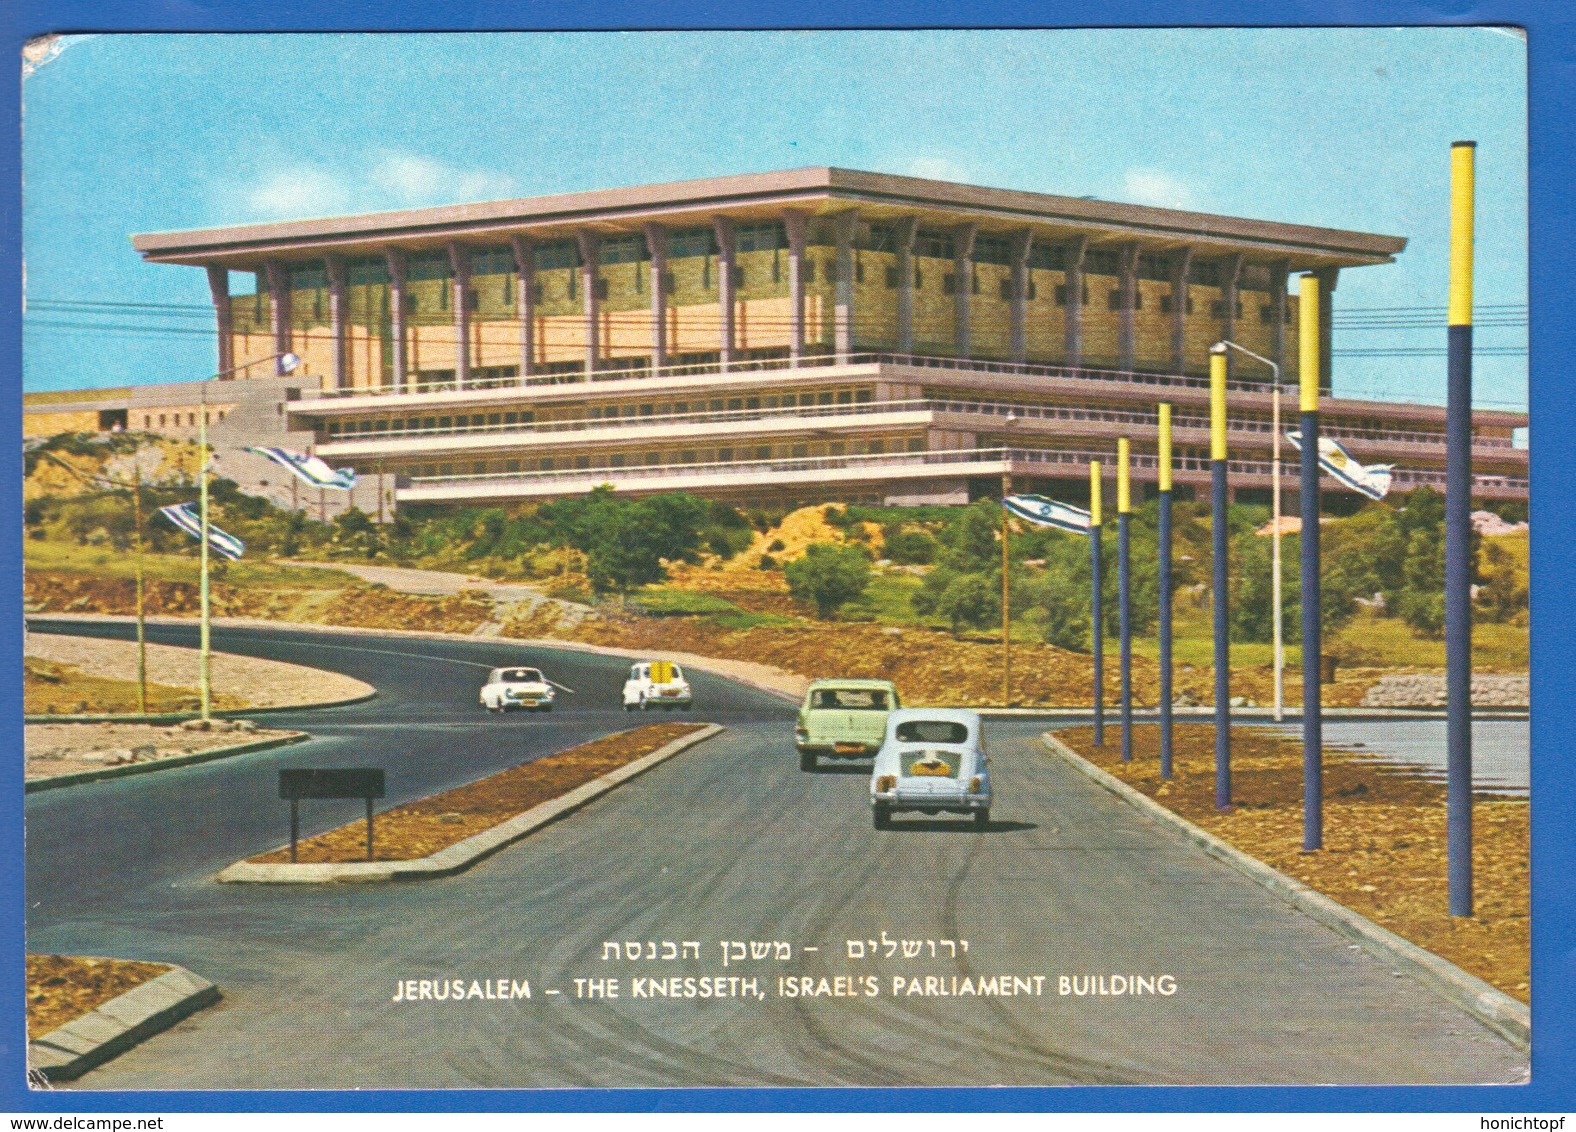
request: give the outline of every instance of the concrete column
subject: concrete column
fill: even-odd
[[[348,361],[348,288],[345,262],[341,256],[330,254],[324,258],[329,287],[329,313],[333,384],[336,389],[345,389],[351,385]]]
[[[713,218],[713,225],[719,252],[718,277],[718,301],[720,320],[719,353],[720,369],[726,371],[731,368],[735,345],[735,322],[736,290],[735,286],[736,252],[735,228],[732,220],[724,215]]]
[[[783,217],[789,248],[789,288],[791,319],[789,352],[791,366],[799,366],[804,351],[805,337],[805,311],[803,281],[803,267],[807,244],[807,215],[795,210],[784,210]]]
[[[1235,312],[1239,293],[1239,283],[1244,257],[1241,253],[1225,257],[1221,262],[1221,273],[1220,290],[1223,307],[1223,316],[1221,326],[1221,338],[1231,340],[1235,338],[1236,320]],[[1236,362],[1235,351],[1227,351],[1226,358],[1228,380],[1235,376]]]
[[[288,273],[278,260],[268,260],[264,266],[268,281],[270,296],[271,333],[274,352],[279,355],[292,350],[290,309],[291,301]],[[281,359],[275,359],[275,374],[281,376],[285,375]]]
[[[456,242],[449,242],[447,249],[451,267],[451,310],[455,336],[455,359],[456,387],[462,389],[469,387],[471,368],[471,345],[470,341],[471,319],[470,302],[471,286],[471,262],[469,249]]]
[[[1328,395],[1332,389],[1332,352],[1333,340],[1332,327],[1333,295],[1338,284],[1339,267],[1326,267],[1316,270],[1320,285],[1319,331],[1320,335],[1320,366],[1319,385],[1322,392]]]
[[[913,252],[917,230],[917,217],[910,216],[900,220],[894,225],[893,233],[898,285],[896,298],[897,346],[899,353],[912,355],[914,338],[913,331],[913,295],[914,273]]]
[[[1028,263],[1033,241],[1033,230],[1025,229],[1014,234],[1011,238],[1010,321],[1010,357],[1013,362],[1022,363],[1026,361],[1026,324],[1029,277]]]
[[[643,227],[648,250],[650,267],[650,300],[652,366],[655,373],[667,365],[666,298],[665,290],[667,269],[667,231],[661,224],[649,223]]]
[[[387,249],[385,253],[386,268],[389,279],[390,335],[392,342],[392,386],[397,391],[404,391],[409,383],[407,344],[407,310],[408,306],[406,268],[406,260],[403,252],[395,249]]]
[[[1064,310],[1065,322],[1065,335],[1064,364],[1070,368],[1080,368],[1082,364],[1083,263],[1088,246],[1088,237],[1075,237],[1066,247],[1064,270],[1066,302]]]
[[[223,374],[234,367],[233,321],[229,290],[229,273],[228,268],[209,266],[206,271],[216,318],[217,350],[217,372]]]
[[[954,270],[955,348],[959,356],[966,357],[971,354],[971,303],[973,284],[973,264],[972,257],[977,228],[974,224],[961,224],[953,229],[954,253]]]
[[[534,243],[526,237],[515,236],[510,239],[518,280],[517,310],[520,338],[519,375],[522,385],[533,374],[535,357],[535,300],[536,296],[534,250]]]
[[[1290,271],[1289,261],[1281,260],[1270,265],[1271,289],[1271,315],[1273,322],[1271,333],[1271,357],[1281,368],[1282,378],[1287,375],[1286,342],[1286,322],[1288,310],[1288,279]]]
[[[836,249],[835,318],[835,350],[838,363],[846,363],[852,355],[854,334],[854,295],[855,291],[853,245],[855,227],[857,222],[857,210],[849,210],[834,217]]]
[[[581,230],[576,232],[581,262],[581,278],[585,318],[584,322],[586,338],[585,375],[588,382],[599,363],[599,330],[598,264],[600,240],[593,232]]]
[[[1171,302],[1172,306],[1170,331],[1172,364],[1177,375],[1184,374],[1186,365],[1186,325],[1189,290],[1189,279],[1193,250],[1189,247],[1172,253],[1170,265]]]
[[[1119,247],[1119,270],[1118,369],[1131,372],[1136,367],[1136,312],[1138,289],[1137,273],[1138,247],[1136,243],[1128,242]]]

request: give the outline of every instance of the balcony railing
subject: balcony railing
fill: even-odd
[[[814,420],[830,418],[924,412],[1064,421],[1082,424],[1114,423],[1148,429],[1157,428],[1157,414],[1152,411],[1110,410],[1022,403],[926,399],[843,404],[711,411],[695,413],[590,417],[556,421],[470,424],[459,426],[407,429],[393,428],[330,434],[326,443],[512,433],[544,434],[676,425],[728,424],[787,419]],[[1348,427],[1325,423],[1323,433],[1336,438],[1442,446],[1444,434]],[[1233,433],[1269,434],[1272,422],[1264,419],[1229,417],[1228,424]],[[1210,427],[1207,415],[1180,414],[1173,418],[1176,428],[1205,431]],[[1511,448],[1509,438],[1476,437],[1474,448]]]

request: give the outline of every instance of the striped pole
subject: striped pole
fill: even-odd
[[[1091,520],[1090,535],[1092,586],[1092,622],[1091,633],[1093,661],[1094,746],[1103,746],[1104,727],[1103,700],[1102,523],[1101,469],[1099,461],[1090,461],[1090,508]]]
[[[1471,677],[1471,549],[1470,545],[1472,346],[1475,142],[1454,142],[1451,152],[1450,269],[1448,308],[1448,355],[1446,443],[1445,618],[1447,681],[1447,839],[1449,914],[1464,917],[1473,915]]]
[[[1124,763],[1132,761],[1131,634],[1130,543],[1131,490],[1130,485],[1130,442],[1127,437],[1118,438],[1118,588],[1119,607],[1121,758]]]
[[[1159,421],[1158,449],[1159,505],[1157,541],[1158,571],[1160,718],[1159,753],[1162,779],[1172,778],[1172,698],[1172,515],[1172,406],[1166,402],[1158,405]]]
[[[1303,673],[1303,852],[1322,850],[1322,713],[1321,664],[1322,642],[1320,579],[1320,529],[1319,402],[1321,298],[1318,276],[1307,273],[1300,278],[1299,307],[1299,353],[1301,457],[1300,461],[1301,555],[1301,618]]]
[[[1226,403],[1226,358],[1224,348],[1210,354],[1213,616],[1215,687],[1215,800],[1217,809],[1228,810],[1231,804],[1230,746],[1230,694],[1228,600],[1228,563]]]

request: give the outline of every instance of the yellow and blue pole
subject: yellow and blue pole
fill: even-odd
[[[1162,779],[1171,779],[1173,770],[1172,723],[1172,531],[1172,406],[1167,402],[1158,405],[1158,529],[1157,533],[1159,637],[1159,719],[1160,723],[1159,752]]]
[[[1130,480],[1130,442],[1127,437],[1118,438],[1118,566],[1121,748],[1122,762],[1132,762],[1131,630],[1130,543],[1131,485]]]
[[[199,556],[200,561],[199,674],[200,718],[205,722],[211,719],[211,615],[209,537],[210,530],[209,507],[209,453],[207,437],[207,420],[206,383],[202,387],[202,401],[198,430],[199,502],[200,519]]]
[[[1300,278],[1299,307],[1299,398],[1301,446],[1299,487],[1301,518],[1300,547],[1301,625],[1303,681],[1303,851],[1322,850],[1322,714],[1321,663],[1322,641],[1320,578],[1320,485],[1319,446],[1320,308],[1322,300],[1318,277],[1307,273]]]
[[[1471,434],[1475,141],[1454,142],[1451,154],[1450,269],[1448,307],[1448,362],[1446,427],[1445,619],[1447,704],[1447,858],[1449,914],[1464,917],[1473,915],[1472,815],[1471,659]]]
[[[1226,357],[1223,351],[1210,354],[1212,567],[1215,691],[1215,800],[1217,809],[1226,810],[1231,807],[1229,628],[1228,617],[1228,519],[1226,392]]]
[[[1104,727],[1103,708],[1103,674],[1102,545],[1102,487],[1100,461],[1091,461],[1089,466],[1090,482],[1090,525],[1092,622],[1091,630],[1093,673],[1094,746],[1103,746]]]

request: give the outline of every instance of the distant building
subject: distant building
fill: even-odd
[[[209,387],[215,415],[246,405],[215,442],[246,443],[250,428],[315,451],[331,463],[391,477],[399,503],[465,503],[552,498],[609,483],[622,492],[686,491],[745,505],[843,500],[952,503],[994,493],[1007,467],[1020,488],[1082,498],[1089,458],[1110,458],[1119,434],[1134,439],[1138,480],[1152,482],[1157,400],[1175,404],[1177,477],[1182,489],[1207,482],[1207,348],[1226,337],[1281,363],[1288,383],[1297,380],[1296,273],[1315,272],[1331,294],[1343,269],[1390,262],[1406,245],[1400,238],[826,168],[808,169],[422,210],[137,236],[132,242],[147,261],[206,267],[217,315],[219,369],[293,350],[306,364],[288,380],[259,369]],[[1421,405],[1327,397],[1324,427],[1359,459],[1397,464],[1396,489],[1444,484],[1443,409]],[[1269,485],[1269,370],[1234,355],[1229,433],[1234,491],[1263,494]],[[189,435],[200,410],[191,384],[95,394],[81,411],[132,429]],[[1475,496],[1525,497],[1528,453],[1511,445],[1524,413],[1475,414]],[[63,420],[64,403],[28,403],[30,430]],[[1329,392],[1330,321],[1322,319],[1322,387]],[[235,273],[250,274],[253,294],[231,294]]]

